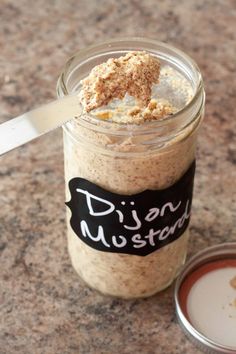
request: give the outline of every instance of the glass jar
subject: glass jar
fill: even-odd
[[[89,114],[83,114],[63,126],[65,170],[66,198],[68,202],[67,215],[68,239],[68,249],[74,269],[88,285],[103,293],[124,298],[146,297],[164,289],[174,280],[185,260],[188,240],[188,226],[191,204],[191,187],[193,182],[196,140],[198,129],[203,116],[205,98],[201,74],[195,63],[184,53],[168,45],[156,41],[139,38],[131,38],[110,41],[79,51],[67,63],[58,81],[57,91],[59,98],[80,90],[80,80],[87,76],[93,67],[112,57],[118,57],[130,51],[143,50],[151,53],[159,58],[162,64],[167,64],[179,71],[190,83],[193,90],[193,97],[185,107],[170,117],[137,125],[133,124],[125,125],[99,119]],[[180,198],[189,189],[188,203],[182,214],[175,215],[176,210],[181,203]],[[97,212],[91,204],[103,200],[110,212],[104,216],[104,203]],[[142,233],[142,226],[149,230],[147,235]],[[76,188],[76,183],[82,183],[83,187]],[[154,205],[149,204],[149,200],[158,202]],[[142,223],[138,212],[143,213]],[[184,187],[187,179],[190,187]],[[173,200],[164,198],[173,195]],[[86,209],[89,221],[85,220]],[[183,177],[190,173],[192,177]],[[89,193],[86,187],[91,188]]]

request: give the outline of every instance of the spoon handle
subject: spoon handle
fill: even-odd
[[[77,95],[69,95],[42,106],[31,111],[25,113],[17,117],[0,124],[0,156],[34,139],[61,126],[81,113],[82,109]]]

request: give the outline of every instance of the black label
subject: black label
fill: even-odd
[[[92,248],[105,252],[110,252],[130,254],[145,256],[162,247],[172,242],[181,236],[186,229],[189,223],[192,198],[194,174],[195,170],[195,161],[179,181],[170,187],[162,190],[149,190],[133,195],[121,195],[110,192],[82,178],[74,178],[70,180],[69,185],[71,196],[71,200],[65,204],[70,208],[72,214],[70,223],[73,230],[80,239]]]

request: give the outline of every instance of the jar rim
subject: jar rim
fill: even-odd
[[[78,51],[72,56],[69,59],[64,66],[58,80],[57,87],[57,93],[59,97],[70,94],[70,93],[67,87],[66,77],[70,72],[72,63],[76,60],[80,60],[81,65],[93,56],[95,57],[103,54],[114,53],[114,54],[120,51],[125,52],[135,50],[137,50],[130,47],[140,44],[149,46],[150,48],[141,48],[138,50],[144,50],[151,52],[151,47],[153,53],[157,53],[157,49],[154,47],[159,47],[160,49],[170,52],[173,60],[175,59],[174,55],[185,61],[190,66],[192,71],[196,78],[195,88],[193,96],[185,106],[170,116],[153,121],[146,121],[139,125],[135,123],[118,123],[116,124],[112,121],[104,121],[88,113],[84,114],[79,117],[84,124],[88,124],[92,126],[97,130],[102,131],[97,125],[102,123],[104,132],[112,126],[119,126],[119,132],[125,135],[129,134],[129,130],[127,133],[127,126],[136,130],[140,130],[140,125],[147,135],[147,130],[153,133],[153,129],[167,126],[172,122],[176,122],[181,121],[188,111],[193,111],[193,107],[197,106],[196,112],[191,112],[193,119],[189,120],[182,128],[183,129],[193,122],[194,118],[199,116],[197,113],[203,110],[205,99],[204,87],[201,73],[199,68],[195,61],[181,50],[174,47],[175,46],[158,41],[141,37],[123,37],[105,41],[92,45],[88,46]],[[65,129],[72,130],[71,121],[62,126]],[[163,58],[168,58],[167,54],[158,52],[159,56],[161,53]]]

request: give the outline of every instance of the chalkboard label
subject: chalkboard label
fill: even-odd
[[[121,195],[110,192],[82,178],[72,178],[69,183],[69,188],[71,195],[71,200],[65,204],[70,208],[72,215],[71,214],[70,224],[74,232],[81,240],[94,249],[106,252],[122,253],[143,256],[147,255],[179,238],[186,229],[189,223],[191,207],[195,166],[195,162],[193,162],[189,169],[175,184],[168,188],[161,190],[147,190],[137,194],[131,195]]]

